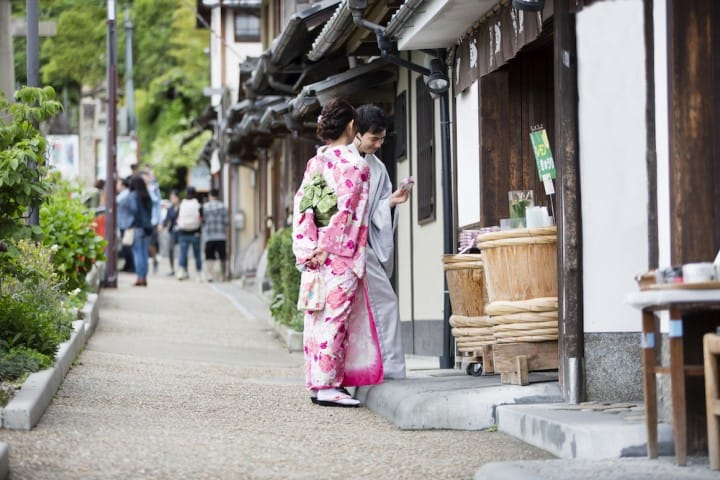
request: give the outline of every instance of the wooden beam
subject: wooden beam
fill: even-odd
[[[655,106],[654,43],[654,0],[643,0],[644,34],[646,81],[646,108],[645,112],[646,126],[646,163],[647,173],[648,203],[647,207],[648,211],[647,223],[648,231],[648,269],[658,268],[659,258],[657,197],[657,166]]]
[[[554,85],[555,107],[555,155],[558,173],[557,204],[559,297],[559,307],[560,380],[564,398],[571,403],[578,403],[584,399],[583,383],[584,351],[582,260],[582,232],[578,142],[578,101],[575,20],[569,13],[569,0],[554,0]]]
[[[720,115],[717,98],[718,52],[712,41],[718,37],[717,31],[720,27],[719,10],[716,0],[698,0],[691,2],[669,0],[667,4],[668,39],[669,155],[671,231],[671,261],[672,265],[711,260],[720,246],[720,155],[716,139],[718,135],[717,125]]]

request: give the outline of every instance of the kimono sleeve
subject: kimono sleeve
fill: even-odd
[[[338,211],[330,219],[328,226],[323,228],[318,243],[320,248],[332,254],[350,258],[354,256],[358,247],[363,246],[367,240],[367,228],[363,221],[366,214],[369,190],[369,171],[366,164],[348,166],[344,168],[336,186],[337,205]]]
[[[315,224],[313,210],[310,208],[300,212],[300,205],[303,195],[303,185],[305,185],[309,177],[307,169],[301,186],[298,190],[294,198],[292,237],[292,249],[298,265],[303,265],[309,260],[316,248],[318,235],[317,228]]]

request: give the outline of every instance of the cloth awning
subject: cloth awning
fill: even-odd
[[[505,5],[486,18],[479,25],[468,32],[462,39],[455,52],[454,73],[454,93],[458,94],[465,90],[480,77],[498,69],[511,59],[525,46],[539,37],[543,27],[543,15],[548,12],[526,12],[513,9],[510,5]]]

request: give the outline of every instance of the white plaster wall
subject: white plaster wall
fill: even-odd
[[[440,145],[439,105],[436,100],[435,108],[436,122],[435,140],[436,150],[436,217],[434,221],[421,225],[417,223],[417,190],[413,189],[409,204],[401,206],[397,245],[398,259],[398,291],[401,320],[439,320],[443,318],[443,296],[444,274],[442,261],[443,247],[442,188],[441,184],[442,172]],[[416,130],[415,73],[409,76],[401,69],[398,84],[399,91],[406,90],[408,94],[409,115],[410,119],[407,152],[407,159],[397,165],[398,179],[408,175],[417,175],[416,139],[415,134]],[[412,58],[415,63],[423,64],[425,55],[417,55]]]
[[[414,254],[412,241],[414,234],[412,227],[415,218],[413,211],[416,200],[412,193],[409,201],[399,207],[398,216],[396,249],[397,269],[395,273],[397,280],[397,292],[399,303],[400,321],[411,321],[413,316],[412,298],[414,287],[412,283],[413,275],[412,261]],[[401,179],[415,174],[415,168],[410,160],[414,153],[413,142],[414,137],[408,121],[407,130],[408,134],[405,159],[397,163],[396,168],[397,179]],[[412,118],[415,106],[411,103],[413,90],[408,86],[408,73],[406,69],[398,69],[398,94],[405,91],[409,117]]]
[[[250,42],[236,43],[234,40],[234,13],[229,11],[225,18],[225,41],[226,45],[225,50],[225,73],[224,84],[229,90],[232,96],[232,101],[236,102],[238,97],[239,79],[239,65],[249,56],[256,57],[262,55],[262,46],[260,42]]]
[[[625,303],[626,293],[638,290],[633,275],[647,270],[647,194],[645,100],[646,89],[644,65],[643,8],[641,0],[624,0],[611,2],[597,2],[577,15],[578,84],[579,92],[579,144],[582,214],[584,305],[585,332],[617,332],[640,331],[640,314]]]
[[[414,223],[414,293],[415,321],[443,319],[444,270],[442,261],[443,249],[443,204],[440,109],[439,100],[434,99],[435,129],[434,133],[435,157],[435,220],[422,225]],[[411,58],[414,63],[425,65],[429,64],[429,57],[424,54],[416,54]],[[416,141],[413,137],[411,149],[413,153],[410,158],[413,163],[413,169],[417,172],[417,158],[415,154]],[[412,191],[415,197],[413,217],[417,222],[417,191]],[[410,81],[415,85],[417,74],[413,73]],[[417,133],[417,127],[415,123],[411,130]],[[415,92],[413,88],[412,104],[415,100]],[[413,112],[417,112],[417,108],[413,105]],[[417,116],[412,115],[413,124]]]
[[[456,96],[456,106],[457,150],[456,154],[457,164],[457,193],[458,225],[462,226],[477,222],[480,218],[480,187],[479,182],[480,170],[479,107],[478,97],[479,93],[479,82],[475,82],[464,92]]]
[[[223,86],[221,73],[222,69],[221,55],[222,49],[222,39],[218,33],[221,29],[222,19],[220,8],[213,8],[211,12],[210,54],[210,79],[211,87],[215,88],[219,88]],[[220,100],[220,96],[213,96],[211,100],[213,105],[217,105]]]

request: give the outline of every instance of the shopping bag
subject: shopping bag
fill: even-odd
[[[307,270],[302,272],[297,307],[299,310],[312,312],[324,309],[325,303],[325,285],[319,270]]]
[[[125,229],[122,237],[121,242],[123,246],[132,246],[134,242],[134,228],[129,228]]]

